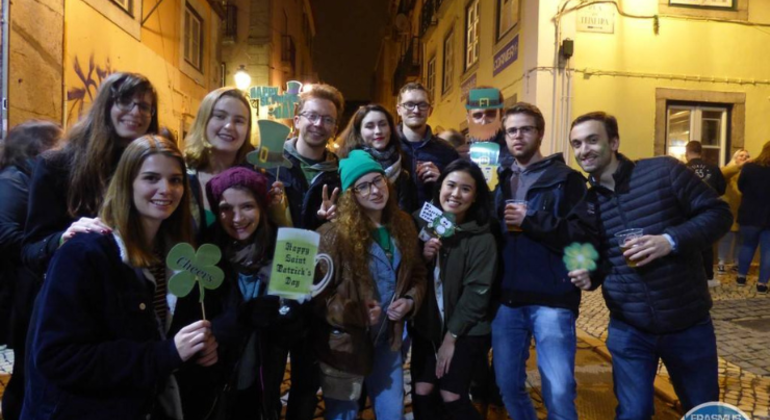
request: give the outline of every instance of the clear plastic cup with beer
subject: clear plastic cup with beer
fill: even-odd
[[[511,208],[515,209],[519,208],[526,213],[528,201],[527,200],[515,199],[508,199],[504,202],[506,203],[506,208]],[[520,226],[509,224],[506,223],[508,233],[509,232],[521,232],[522,230]]]
[[[634,239],[639,238],[643,235],[643,229],[639,228],[633,228],[629,229],[626,229],[616,233],[615,235],[622,254],[623,253],[632,247],[626,244]],[[626,262],[628,266],[634,268],[637,266],[636,261],[633,261],[627,257],[624,256]]]

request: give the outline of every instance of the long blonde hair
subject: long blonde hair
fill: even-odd
[[[339,215],[337,220],[332,223],[338,224],[341,239],[338,243],[340,250],[340,254],[346,258],[351,272],[366,279],[371,279],[369,268],[369,248],[374,240],[371,233],[376,229],[374,223],[365,214],[362,208],[358,203],[352,189],[348,189],[339,200]],[[402,255],[402,264],[413,264],[417,251],[417,232],[411,217],[399,208],[392,184],[388,180],[389,197],[386,206],[383,210],[381,223],[395,240]]]
[[[100,216],[106,224],[119,232],[126,246],[129,263],[135,267],[147,267],[159,262],[148,247],[137,209],[133,199],[133,184],[145,160],[152,155],[161,154],[177,161],[183,174],[185,170],[185,163],[182,155],[175,143],[158,135],[146,135],[133,141],[125,150],[119,162],[106,194]],[[173,243],[192,242],[192,223],[189,200],[190,192],[187,176],[183,176],[184,192],[178,206],[169,218],[162,222],[158,235],[164,237]]]
[[[242,92],[235,88],[228,88],[226,87],[217,89],[206,95],[202,101],[190,132],[185,139],[184,156],[190,167],[199,170],[208,166],[210,157],[210,151],[212,146],[206,134],[207,125],[212,115],[215,105],[221,98],[230,97],[237,99],[248,109],[248,128],[246,138],[244,142],[238,151],[236,158],[236,164],[244,162],[247,154],[254,149],[250,141],[250,137],[252,122],[252,114],[250,104]]]

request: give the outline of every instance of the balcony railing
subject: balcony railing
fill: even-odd
[[[237,39],[237,6],[233,4],[227,4],[225,8],[225,15],[223,33],[223,43],[234,43]]]
[[[293,38],[289,35],[283,35],[282,37],[281,58],[283,70],[291,73],[294,70],[296,61],[296,47]]]
[[[394,95],[398,93],[398,90],[407,82],[419,78],[421,71],[420,67],[421,63],[421,56],[420,39],[417,37],[412,37],[407,49],[402,56],[398,64],[394,73],[392,90]]]
[[[422,7],[420,23],[420,29],[419,36],[422,37],[429,31],[431,27],[436,26],[438,22],[438,12],[440,7],[444,0],[426,0]]]

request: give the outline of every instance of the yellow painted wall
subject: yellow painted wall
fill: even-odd
[[[165,0],[141,30],[141,42],[124,31],[81,0],[65,0],[65,32],[64,63],[65,103],[64,120],[69,125],[78,118],[81,100],[67,100],[67,91],[85,88],[86,84],[74,69],[76,59],[87,81],[99,84],[101,79],[96,71],[125,71],[141,73],[148,77],[158,92],[159,97],[158,112],[160,123],[180,135],[182,120],[194,116],[201,100],[209,91],[217,87],[215,70],[216,60],[212,60],[213,51],[209,29],[215,19],[219,19],[206,4],[207,15],[202,16],[206,26],[204,45],[204,86],[198,83],[180,71],[179,66],[180,44],[179,40],[181,5],[180,0]],[[147,15],[155,2],[145,0],[143,13]],[[83,111],[92,102],[86,94]],[[92,96],[97,89],[89,84],[88,90]]]
[[[722,92],[744,92],[746,96],[745,143],[752,155],[756,156],[764,143],[770,139],[767,122],[770,115],[770,43],[770,27],[754,27],[721,22],[707,22],[661,17],[659,34],[654,33],[652,20],[635,19],[616,16],[614,34],[577,33],[572,66],[579,71],[586,69],[654,74],[659,78],[644,78],[632,75],[613,75],[585,77],[585,73],[576,73],[573,78],[572,117],[594,110],[604,110],[618,116],[621,136],[621,151],[634,158],[653,156],[655,113],[655,88],[667,88]],[[770,16],[770,2],[751,0],[749,6],[749,21],[767,21]],[[725,77],[733,79],[758,80],[757,84],[723,83]],[[702,77],[700,81],[673,80],[669,75]],[[658,0],[634,0],[652,3]],[[574,14],[566,18],[574,19]]]

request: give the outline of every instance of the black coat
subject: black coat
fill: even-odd
[[[410,173],[417,190],[417,204],[416,209],[421,208],[424,203],[431,200],[435,182],[423,183],[419,178],[417,174],[417,161],[426,161],[434,163],[441,172],[453,161],[459,158],[459,154],[448,142],[434,135],[429,126],[426,133],[426,140],[419,143],[413,143],[408,141],[403,135],[399,125],[398,130],[401,141],[401,146],[403,153],[403,158],[402,167]]]
[[[746,163],[741,171],[738,181],[738,187],[742,194],[742,198],[737,217],[739,225],[760,227],[765,229],[770,227],[770,182],[770,166],[762,166],[755,163]]]
[[[600,253],[609,263],[602,289],[611,316],[642,330],[657,334],[679,331],[691,327],[708,316],[712,303],[700,254],[705,247],[710,246],[728,231],[732,223],[732,218],[728,205],[706,184],[684,165],[674,158],[660,157],[633,162],[619,154],[620,165],[614,175],[615,187],[613,191],[599,185],[594,178],[589,179],[593,187],[588,192],[589,212],[594,212],[599,220],[602,243]],[[628,228],[643,228],[645,235],[670,234],[677,247],[676,251],[641,268],[632,268],[627,265],[615,238],[615,233]]]

